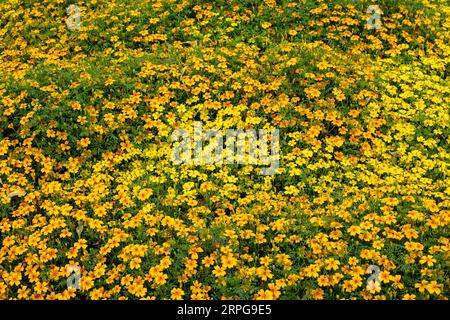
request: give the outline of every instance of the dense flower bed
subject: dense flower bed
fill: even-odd
[[[450,6],[447,0],[379,1],[381,27],[367,28],[369,1],[203,0],[142,0],[78,1],[81,28],[69,28],[67,7],[75,2],[60,0],[10,0],[0,3],[0,298],[10,299],[449,299],[450,144]],[[280,129],[280,166],[275,175],[261,175],[255,165],[175,165],[171,158],[171,133],[178,128],[192,129],[194,121],[202,121],[204,128],[235,128]],[[68,267],[80,270],[80,288],[67,288]],[[367,283],[369,265],[379,266],[378,281]]]

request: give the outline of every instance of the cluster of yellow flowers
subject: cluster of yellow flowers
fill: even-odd
[[[450,150],[450,4],[444,0],[380,3],[382,27],[368,31],[366,27],[368,1],[334,0],[305,1],[201,1],[193,0],[79,1],[80,29],[67,28],[67,0],[13,1],[0,3],[0,226],[0,299],[449,299]],[[275,175],[260,176],[258,166],[233,164],[175,165],[171,158],[171,134],[175,129],[192,127],[193,121],[201,121],[205,128],[280,129],[280,166]],[[69,266],[79,268],[79,289],[68,286]],[[377,266],[376,283],[369,282],[368,266]]]

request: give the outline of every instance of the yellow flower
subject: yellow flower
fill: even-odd
[[[438,284],[437,281],[433,280],[426,286],[427,291],[432,294],[435,293],[433,294],[439,295],[441,292],[441,285]]]
[[[19,289],[18,290],[18,299],[27,299],[29,295],[30,291],[27,287],[23,286]]]
[[[88,138],[83,138],[78,141],[78,145],[83,148],[87,148],[85,147],[89,146],[90,142],[90,139]]]
[[[171,291],[171,299],[176,300],[182,300],[184,293],[184,291],[180,288],[173,288]]]
[[[419,288],[418,289],[420,293],[424,293],[428,286],[428,281],[424,280],[422,280],[421,283],[417,283],[415,284],[415,288]]]
[[[219,278],[223,277],[224,275],[225,277],[226,271],[225,273],[225,268],[217,266],[215,266],[213,272],[212,270],[212,274]]]
[[[130,262],[130,269],[138,269],[140,268],[141,260],[140,258],[133,258]]]
[[[22,274],[19,272],[12,272],[9,276],[9,283],[12,285],[19,285],[22,278]]]
[[[260,267],[256,269],[256,274],[264,281],[268,280],[266,279],[271,279],[273,276],[272,272],[267,268],[265,267]]]
[[[224,255],[221,258],[222,265],[224,269],[232,268],[232,267],[236,266],[237,262],[236,257],[235,259],[231,253],[230,254]]]
[[[318,288],[319,289],[315,289],[311,291],[311,297],[316,300],[322,300],[324,297],[324,291],[322,289]]]
[[[206,268],[208,268],[215,263],[214,259],[210,256],[206,256],[202,261],[202,264],[205,265]]]
[[[424,264],[426,263],[428,267],[429,267],[433,266],[436,261],[437,260],[432,257],[433,256],[427,255],[429,256],[424,256],[419,260],[420,264]]]
[[[262,289],[257,292],[255,300],[273,300],[274,298],[272,291],[268,290],[265,290]]]
[[[379,292],[381,289],[381,285],[379,281],[372,280],[367,283],[367,289],[372,293]]]
[[[147,199],[153,194],[153,190],[148,188],[144,188],[140,190],[137,197],[138,197],[139,200],[143,201]]]
[[[311,87],[304,89],[305,92],[308,98],[310,99],[319,97],[321,93],[320,92],[320,91],[315,88]]]
[[[168,278],[168,276],[166,274],[159,272],[154,276],[154,283],[158,286],[160,286],[166,283]]]
[[[34,286],[34,291],[39,294],[47,292],[48,288],[47,283],[38,281]]]

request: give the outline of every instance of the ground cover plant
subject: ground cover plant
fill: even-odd
[[[449,299],[450,147],[450,4],[445,0],[363,0],[301,1],[269,0],[112,0],[108,1],[8,0],[0,4],[0,299]],[[194,122],[202,122],[204,128],[279,129],[279,167],[275,175],[261,175],[259,166],[247,164],[173,164],[171,132],[182,127],[192,131]],[[374,274],[366,273],[371,265],[379,269]]]

